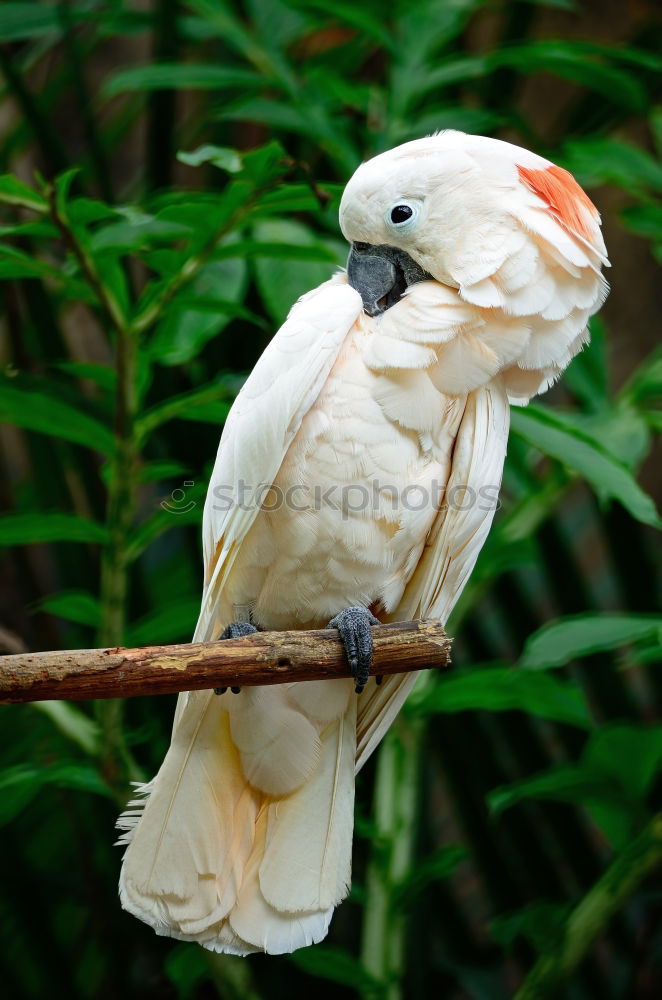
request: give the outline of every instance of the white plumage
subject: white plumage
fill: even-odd
[[[447,132],[398,147],[360,166],[346,188],[340,211],[341,229],[350,242],[398,248],[428,274],[381,315],[371,318],[343,272],[299,300],[238,395],[223,433],[204,511],[205,590],[194,641],[215,640],[240,609],[250,608],[254,624],[267,629],[320,627],[345,607],[363,604],[385,621],[433,616],[445,622],[470,573],[491,524],[506,449],[509,401],[522,403],[551,384],[586,340],[585,324],[607,293],[600,269],[606,258],[596,211],[571,176],[529,151],[492,139]],[[351,680],[248,689],[218,698],[208,691],[180,695],[170,748],[156,779],[141,789],[119,821],[126,849],[120,881],[121,904],[161,934],[198,942],[213,950],[239,955],[262,950],[278,955],[321,940],[350,883],[354,775],[380,741],[413,686],[415,675],[392,676],[356,697]],[[389,221],[389,210],[403,201],[416,207],[414,222],[399,233]]]

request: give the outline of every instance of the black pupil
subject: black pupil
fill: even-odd
[[[395,225],[406,221],[412,216],[413,212],[411,207],[407,205],[396,205],[391,212],[391,220]]]

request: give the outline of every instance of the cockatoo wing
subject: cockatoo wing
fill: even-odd
[[[472,570],[489,531],[494,514],[506,451],[509,422],[509,407],[504,385],[498,379],[469,395],[457,436],[443,504],[430,532],[417,567],[406,588],[398,607],[389,615],[393,621],[432,618],[446,622]],[[357,728],[357,754],[356,767],[358,771],[382,739],[413,687],[417,673],[386,676],[380,686],[371,686],[359,700]]]
[[[265,491],[272,483],[305,415],[315,401],[336,359],[341,346],[362,309],[361,296],[348,285],[344,274],[339,274],[300,299],[292,309],[286,321],[273,338],[239,393],[226,422],[208,490],[203,519],[205,582],[201,611],[193,642],[211,641],[230,619],[219,598],[243,540],[258,514]],[[239,499],[235,490],[244,483],[244,496]]]
[[[180,694],[169,751],[155,780],[141,787],[118,823],[126,849],[120,882],[122,905],[162,934],[200,942],[210,949],[239,955],[258,950],[285,953],[323,938],[334,906],[347,890],[351,852],[355,703],[349,704],[350,681],[345,697],[329,715],[329,697],[323,711],[305,703],[298,711],[282,691],[267,690],[264,724],[259,724],[262,689],[252,689],[235,702],[225,703],[208,690]],[[299,300],[259,361],[238,396],[223,433],[204,512],[205,593],[195,641],[213,639],[232,618],[232,609],[225,606],[221,590],[247,532],[259,512],[259,502],[227,503],[227,489],[242,483],[253,489],[273,481],[306,412],[316,400],[343,343],[363,307],[360,296],[340,274]],[[291,851],[289,871],[282,863],[289,830],[297,834],[297,819],[306,836],[300,850]],[[300,822],[311,800],[315,801],[310,828]],[[275,789],[279,773],[287,776],[288,788]],[[323,750],[323,764],[310,776]],[[279,796],[293,788],[285,804]]]

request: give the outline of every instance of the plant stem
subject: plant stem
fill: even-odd
[[[70,224],[65,206],[53,184],[46,189],[51,216],[65,243],[76,258],[88,283],[95,293],[101,308],[115,331],[117,383],[115,411],[115,431],[116,449],[112,457],[107,496],[106,516],[109,538],[102,551],[100,596],[102,616],[98,635],[100,646],[120,646],[124,639],[129,566],[127,555],[129,534],[132,526],[136,502],[138,447],[135,429],[137,406],[136,358],[137,340],[119,304],[104,282],[88,249]],[[103,736],[103,768],[106,779],[120,797],[128,780],[140,778],[140,773],[125,742],[122,725],[122,700],[114,699],[98,703],[96,709]]]
[[[384,985],[384,1000],[400,1000],[404,995],[402,982],[405,970],[407,915],[397,912],[393,904],[393,891],[403,880],[411,865],[418,807],[418,788],[423,727],[423,720],[400,716],[383,743],[377,765],[374,812],[377,832],[366,881],[366,904],[364,910],[361,956],[362,963],[368,972]]]
[[[646,827],[616,858],[604,874],[590,890],[568,918],[561,941],[556,947],[540,957],[513,1000],[542,1000],[558,996],[558,990],[577,967],[593,942],[605,928],[610,918],[618,912],[652,869],[662,861],[662,813],[655,815]]]

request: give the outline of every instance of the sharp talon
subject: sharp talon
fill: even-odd
[[[214,690],[214,694],[219,696],[224,694],[227,690],[227,686],[223,686],[225,687],[219,687],[212,689]]]
[[[236,694],[240,693],[241,689],[241,688],[236,686],[232,686],[230,690],[231,690],[231,693]]]
[[[372,662],[373,645],[371,627],[380,624],[378,620],[367,608],[357,606],[344,609],[329,622],[327,628],[337,628],[341,640],[343,644],[350,671],[355,681],[355,690],[358,695],[363,691],[369,679]]]

